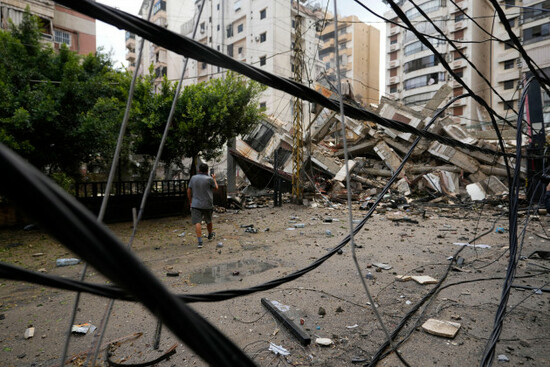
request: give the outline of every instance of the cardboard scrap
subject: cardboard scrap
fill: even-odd
[[[402,281],[406,281],[413,280],[420,284],[424,285],[425,284],[435,284],[438,282],[437,279],[433,278],[434,277],[423,275],[425,276],[421,276],[401,275],[397,275],[395,280]]]
[[[462,324],[459,323],[448,321],[433,319],[428,319],[422,326],[423,330],[431,334],[444,337],[450,338],[454,338],[458,332]]]

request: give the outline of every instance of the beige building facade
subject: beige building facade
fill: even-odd
[[[360,21],[357,16],[349,16],[339,19],[337,35],[338,50],[340,61],[340,75],[343,83],[349,83],[356,100],[365,106],[369,104],[379,104],[379,82],[380,34],[379,30]],[[336,65],[336,40],[334,34],[335,23],[330,21],[320,34],[322,46],[318,54],[324,64],[329,81],[337,82]]]

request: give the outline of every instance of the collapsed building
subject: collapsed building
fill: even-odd
[[[428,194],[434,199],[441,197],[471,200],[483,200],[491,196],[502,196],[508,193],[507,174],[504,158],[476,151],[451,147],[438,142],[421,139],[392,189],[403,196]],[[360,121],[346,117],[345,125],[349,158],[348,166],[351,182],[352,197],[357,200],[365,190],[380,188],[402,163],[403,156],[409,151],[416,136],[377,125],[368,121]],[[338,201],[346,198],[346,173],[341,133],[341,115],[322,107],[304,129],[305,156],[302,175],[306,189],[306,195],[315,193],[326,194],[332,200]],[[230,151],[252,186],[259,189],[274,188],[273,176],[276,172],[282,180],[281,190],[287,192],[291,190],[292,159],[292,124],[268,117],[248,135],[238,140],[235,148]],[[421,130],[448,98],[453,88],[445,84],[422,108],[412,108],[382,96],[379,106],[370,106],[371,111],[383,117],[405,123]],[[497,136],[493,129],[474,131],[457,124],[451,117],[444,114],[429,127],[430,132],[448,136],[464,143],[497,151]],[[515,149],[515,129],[503,130],[504,144],[511,150]],[[348,103],[354,100],[350,89],[346,95]],[[330,90],[320,87],[321,93],[331,95]],[[525,165],[521,166],[521,173],[525,176]],[[278,162],[275,168],[275,155]]]

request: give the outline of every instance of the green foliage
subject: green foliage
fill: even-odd
[[[182,157],[194,157],[200,154],[204,158],[208,160],[216,157],[220,154],[223,146],[229,139],[248,132],[259,122],[263,115],[258,104],[258,96],[265,88],[256,82],[248,80],[229,71],[224,78],[214,79],[207,82],[188,86],[183,89],[177,102],[176,109],[170,132],[161,159],[167,163],[179,163]],[[151,106],[136,123],[135,128],[137,138],[135,147],[138,153],[153,155],[157,152],[158,146],[163,133],[176,88],[165,81],[162,85],[159,92],[153,97]]]
[[[40,169],[49,173],[62,172],[72,177],[78,177],[80,164],[96,161],[98,157],[110,157],[118,133],[118,129],[125,104],[129,82],[129,74],[114,70],[108,57],[102,54],[79,56],[63,45],[57,53],[49,46],[42,43],[39,21],[26,10],[21,25],[11,27],[11,32],[0,31],[0,126],[0,141],[14,150]]]
[[[47,173],[68,190],[74,179],[79,179],[82,163],[95,172],[106,172],[110,166],[126,104],[131,78],[130,73],[115,70],[108,55],[99,52],[81,57],[62,45],[57,53],[47,44],[42,43],[39,20],[26,11],[20,25],[11,27],[11,32],[0,31],[0,142],[14,150],[38,168]],[[251,130],[262,116],[257,99],[265,87],[229,72],[222,78],[184,88],[178,100],[172,126],[161,160],[167,164],[180,163],[183,157],[194,157],[200,154],[206,159],[216,157],[228,140]],[[176,87],[165,78],[155,94],[152,69],[147,77],[139,78],[135,88],[129,126],[120,163],[126,170],[132,163],[130,153],[140,153],[150,157],[156,155],[172,103]],[[139,166],[148,167],[147,159]]]

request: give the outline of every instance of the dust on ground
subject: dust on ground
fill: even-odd
[[[441,291],[408,321],[396,341],[406,340],[397,346],[403,358],[412,366],[467,366],[478,365],[492,328],[508,262],[508,222],[497,208],[426,208],[405,213],[392,209],[378,211],[355,238],[357,261],[386,328],[391,333],[411,308],[427,294],[435,285],[421,285],[413,281],[396,281],[396,275],[425,275],[440,279],[447,271],[451,257],[460,248],[453,243],[465,243],[484,231],[489,233],[476,242],[491,248],[466,247],[460,254],[464,262],[461,268],[450,271]],[[159,279],[175,293],[207,293],[220,290],[245,288],[287,275],[310,264],[338,244],[349,231],[348,214],[345,208],[313,208],[286,204],[281,208],[262,208],[215,214],[215,239],[199,250],[190,218],[177,217],[142,221],[132,249]],[[371,308],[353,259],[351,250],[348,244],[340,254],[335,255],[318,268],[296,280],[271,290],[218,303],[195,303],[191,306],[239,346],[260,366],[347,366],[367,363],[387,339]],[[58,366],[75,298],[74,293],[21,282],[2,280],[0,286],[0,355],[4,366]],[[205,366],[204,362],[185,345],[178,341],[166,326],[162,328],[159,350],[152,349],[157,321],[141,304],[116,301],[103,341],[124,340],[112,353],[112,360],[126,364],[147,362],[159,357],[176,343],[176,353],[158,366]],[[547,347],[550,323],[548,293],[512,289],[496,356],[509,359],[509,365],[550,366],[550,352]],[[56,259],[74,257],[71,253],[40,229],[0,231],[0,260],[24,268],[78,280],[83,264],[56,268]],[[514,284],[546,289],[550,279],[547,260],[533,258],[520,260]],[[289,316],[311,336],[312,343],[304,347],[261,303],[262,297],[290,306]],[[109,300],[83,293],[76,322],[99,326]],[[522,251],[525,256],[537,250],[548,250],[549,240],[543,239],[550,217],[531,218]],[[461,327],[454,339],[431,335],[422,330],[421,326],[429,317],[459,323]],[[81,363],[83,353],[89,349],[94,333],[71,336],[69,355],[75,357],[74,365]],[[126,244],[132,230],[129,222],[108,226]],[[104,284],[107,280],[93,269],[89,269],[85,281]],[[401,366],[393,352],[378,364],[384,366]],[[268,350],[271,343],[281,346],[290,353],[285,358]],[[331,346],[320,346],[314,342],[318,337],[332,340]],[[24,331],[31,326],[35,328],[34,337],[25,340]],[[380,263],[390,265],[392,269],[384,270],[371,265]],[[359,219],[366,213],[355,209],[353,219]],[[245,225],[253,225],[257,233],[246,232]],[[107,352],[102,351],[100,357],[103,364]],[[391,221],[405,217],[414,221]],[[304,223],[303,229],[293,226]]]

